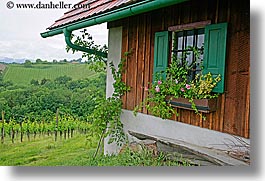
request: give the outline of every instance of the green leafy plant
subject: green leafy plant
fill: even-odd
[[[150,88],[145,88],[146,91],[148,91],[148,95],[146,99],[139,105],[135,107],[134,112],[135,114],[144,107],[154,115],[165,119],[171,118],[173,114],[178,115],[175,109],[171,106],[170,101],[173,98],[187,98],[191,104],[192,109],[198,114],[202,117],[202,113],[199,113],[195,103],[194,104],[194,99],[210,99],[218,97],[218,94],[211,92],[221,79],[219,74],[215,79],[210,72],[206,74],[201,73],[203,68],[201,65],[202,61],[201,56],[203,52],[203,48],[199,49],[194,47],[189,47],[187,52],[191,52],[195,57],[192,62],[186,61],[187,56],[191,53],[183,53],[183,57],[173,57],[172,61],[170,65],[165,72],[158,72],[155,76],[154,83],[150,84]],[[190,76],[190,72],[199,67],[202,70],[194,76],[194,78]],[[162,75],[164,73],[167,75],[165,80],[163,80]]]
[[[114,79],[113,87],[114,89],[112,96],[106,99],[104,98],[99,99],[95,110],[91,116],[92,123],[91,126],[88,139],[91,138],[95,138],[95,137],[99,139],[99,146],[102,141],[103,139],[109,136],[109,144],[114,142],[118,144],[116,145],[121,145],[125,140],[125,135],[123,131],[123,126],[120,120],[120,118],[122,111],[122,101],[121,97],[130,89],[122,80],[122,74],[124,71],[124,64],[127,58],[123,58],[119,64],[117,70],[114,65],[112,61],[109,65]],[[125,57],[129,55],[129,53],[125,53]]]

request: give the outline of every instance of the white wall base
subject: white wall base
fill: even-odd
[[[248,144],[251,140],[240,137],[207,129],[178,122],[169,120],[164,120],[160,118],[140,113],[139,112],[135,118],[132,111],[124,110],[121,116],[122,123],[124,124],[124,130],[127,135],[129,130],[135,132],[142,133],[148,135],[167,138],[181,141],[207,148],[212,148],[222,150],[231,150],[229,145],[234,145],[234,143],[239,143],[236,138],[240,138],[241,139]],[[110,147],[105,147],[105,151],[109,153],[117,153],[119,148],[114,145]],[[128,136],[129,140],[133,139],[129,134]]]

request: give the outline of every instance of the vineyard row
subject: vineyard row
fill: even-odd
[[[6,137],[9,137],[12,141],[14,143],[15,138],[20,137],[20,140],[22,143],[25,136],[30,142],[30,138],[32,135],[34,139],[38,134],[39,136],[43,135],[54,136],[56,142],[59,134],[61,138],[63,135],[66,140],[67,136],[69,138],[73,136],[74,132],[78,132],[82,134],[86,134],[90,127],[90,124],[87,122],[76,120],[70,117],[65,117],[67,118],[61,118],[54,121],[48,122],[35,122],[37,121],[31,122],[29,121],[17,122],[14,120],[12,120],[8,122],[1,121],[0,124],[0,128],[1,142],[4,143]]]

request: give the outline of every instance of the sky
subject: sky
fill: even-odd
[[[51,61],[55,59],[60,60],[65,58],[70,60],[71,59],[81,58],[81,53],[76,54],[74,55],[65,51],[66,44],[65,44],[63,35],[59,35],[43,39],[40,35],[40,33],[46,31],[46,28],[53,24],[55,20],[59,19],[63,14],[70,9],[19,9],[15,8],[9,9],[7,8],[7,4],[10,0],[0,0],[0,58],[3,57],[15,58],[16,59],[25,58],[35,60],[39,58],[46,60]],[[107,44],[108,34],[107,26],[106,23],[88,28],[87,28],[92,36],[96,44]],[[34,0],[12,0],[15,3],[37,3],[40,1]],[[64,0],[62,1],[65,3],[75,3],[81,0]],[[49,3],[51,0],[40,0],[42,4],[43,3]],[[59,3],[61,0],[52,0],[53,4],[54,3]]]

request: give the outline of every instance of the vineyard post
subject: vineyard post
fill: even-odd
[[[56,115],[56,120],[55,133],[55,141],[57,141],[57,134],[58,124],[58,120],[59,108],[57,108]]]
[[[14,130],[14,124],[12,120],[11,126],[12,124],[11,131],[11,138],[13,144],[14,142],[15,135]]]
[[[1,133],[2,132],[1,138],[1,142],[4,143],[4,130],[5,132],[4,127],[5,122],[4,115],[5,114],[3,110],[2,113],[2,120],[3,122],[1,130],[2,129]]]
[[[19,122],[20,126],[20,131],[21,129],[20,135],[21,133],[20,137],[20,141],[23,142],[23,132],[22,121]]]

